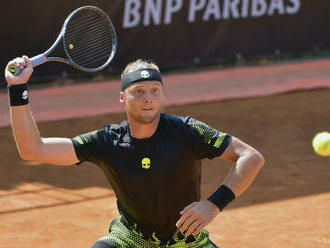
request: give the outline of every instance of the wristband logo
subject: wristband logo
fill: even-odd
[[[149,78],[150,76],[149,72],[145,70],[141,71],[141,77],[144,78]]]
[[[28,98],[28,93],[26,89],[22,94],[22,98],[23,100],[27,100]]]

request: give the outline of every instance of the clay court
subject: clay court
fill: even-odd
[[[230,133],[258,149],[266,157],[266,163],[253,184],[245,193],[226,208],[208,227],[212,240],[222,248],[275,248],[279,247],[320,248],[330,247],[330,158],[317,156],[312,150],[311,141],[316,132],[330,130],[330,60],[316,60],[314,61],[255,67],[241,67],[234,69],[214,69],[188,73],[166,75],[169,88],[167,92],[168,105],[165,112],[181,115],[190,115],[222,131]],[[5,93],[1,93],[1,103],[2,109],[0,135],[1,162],[0,167],[0,248],[29,247],[49,247],[53,248],[76,247],[90,247],[97,239],[105,234],[112,218],[118,216],[114,194],[100,170],[93,164],[86,163],[80,166],[61,167],[24,161],[19,158],[8,122],[8,110]],[[42,137],[70,137],[99,128],[104,124],[109,122],[118,123],[126,117],[118,105],[118,81],[114,82],[99,82],[31,90],[32,104]],[[202,182],[202,198],[204,199],[217,188],[232,165],[219,159],[203,161]],[[70,100],[65,96],[74,93]]]

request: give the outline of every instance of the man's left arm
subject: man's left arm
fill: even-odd
[[[234,137],[224,152],[220,157],[235,164],[225,179],[223,185],[227,186],[235,195],[236,198],[243,193],[251,184],[256,176],[263,165],[265,161],[264,157],[256,150],[242,141]]]
[[[187,206],[180,212],[181,217],[177,223],[177,227],[187,236],[191,234],[196,235],[208,224],[213,220],[216,216],[227,204],[240,195],[250,186],[259,171],[262,167],[265,161],[264,157],[255,149],[233,136],[231,141],[220,157],[235,164],[228,174],[224,181],[217,191],[212,194],[206,201],[194,202]]]

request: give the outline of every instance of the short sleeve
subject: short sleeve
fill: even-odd
[[[195,154],[199,159],[208,158],[212,159],[219,156],[223,153],[230,143],[232,138],[231,135],[222,132],[217,130],[202,122],[190,117],[188,118],[186,123],[190,130],[192,136],[193,148]]]
[[[95,131],[87,133],[80,135],[79,135],[71,139],[75,149],[76,155],[80,162],[89,161],[94,163],[97,164],[102,160],[102,155],[101,153],[102,149],[100,149],[103,133],[103,131]]]

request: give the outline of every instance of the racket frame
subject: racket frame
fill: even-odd
[[[31,58],[30,59],[33,67],[36,67],[46,62],[50,62],[52,61],[65,63],[79,70],[89,72],[94,72],[99,71],[105,68],[112,60],[115,55],[117,48],[117,35],[113,24],[111,20],[105,12],[99,8],[94,6],[86,5],[88,6],[83,6],[75,10],[66,18],[59,34],[57,38],[50,48],[44,52]],[[67,25],[71,19],[76,13],[87,9],[91,9],[100,13],[101,13],[108,22],[108,24],[111,28],[113,36],[112,39],[112,49],[109,57],[105,63],[101,66],[94,68],[89,68],[81,66],[74,62],[70,56],[65,45],[65,34]],[[47,57],[59,44],[62,41],[63,48],[68,59],[63,58],[59,57]],[[21,71],[17,66],[11,65],[8,70],[15,76],[20,75]]]

